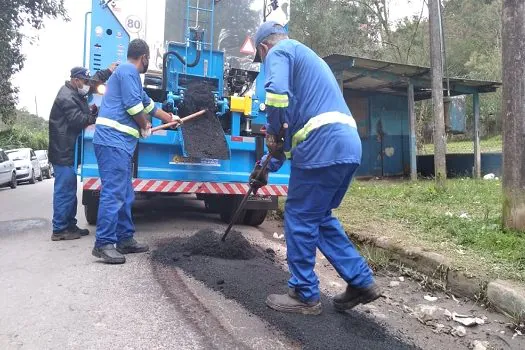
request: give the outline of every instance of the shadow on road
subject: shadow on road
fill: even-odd
[[[265,320],[292,340],[299,342],[304,349],[411,349],[415,347],[387,333],[382,326],[360,313],[353,311],[343,314],[335,312],[331,306],[330,301],[325,295],[321,296],[324,309],[320,316],[308,316],[280,313],[267,308],[264,302],[269,293],[285,293],[288,274],[273,263],[273,257],[259,249],[255,258],[248,260],[226,260],[206,256],[190,255],[183,246],[188,243],[188,238],[177,238],[163,241],[159,248],[152,253],[153,263],[174,269],[178,267],[196,279],[203,282],[210,289],[220,292],[227,298],[235,300],[250,312]]]

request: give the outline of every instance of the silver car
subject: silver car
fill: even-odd
[[[33,149],[29,148],[19,148],[21,149],[16,149],[5,151],[9,158],[15,163],[16,169],[16,175],[18,183],[24,182],[28,181],[29,183],[34,184],[37,178],[41,182],[43,178],[38,159]]]
[[[40,167],[42,172],[45,177],[49,179],[53,176],[54,176],[54,172],[52,164],[49,161],[47,153],[47,150],[35,150],[35,153],[39,161]]]
[[[14,190],[17,186],[17,182],[15,165],[13,161],[9,159],[9,158],[1,148],[0,151],[0,186],[9,186]]]

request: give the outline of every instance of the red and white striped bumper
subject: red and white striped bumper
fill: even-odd
[[[241,195],[247,193],[249,185],[240,183],[224,183],[202,182],[169,181],[161,180],[153,180],[133,179],[133,187],[136,192],[163,193],[185,193],[208,194],[218,194]],[[285,196],[287,195],[288,186],[282,185],[268,185],[258,190],[258,195]],[[83,190],[100,190],[101,186],[101,182],[99,178],[84,178]]]

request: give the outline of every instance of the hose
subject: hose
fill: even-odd
[[[191,68],[197,66],[200,60],[201,54],[201,50],[197,50],[196,56],[193,62],[191,63],[187,63],[183,56],[177,52],[175,51],[169,51],[163,54],[163,68],[162,91],[164,92],[166,91],[167,83],[167,58],[169,55],[173,55],[184,65]]]

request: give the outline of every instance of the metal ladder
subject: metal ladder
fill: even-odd
[[[185,34],[186,50],[185,56],[188,57],[188,51],[191,44],[195,44],[198,49],[202,49],[202,53],[201,57],[203,57],[206,50],[208,54],[208,63],[207,72],[203,72],[206,75],[213,71],[212,62],[213,41],[214,35],[214,15],[215,5],[219,0],[186,0]],[[192,28],[198,29],[203,24],[204,35],[201,42],[192,40],[191,31]]]

